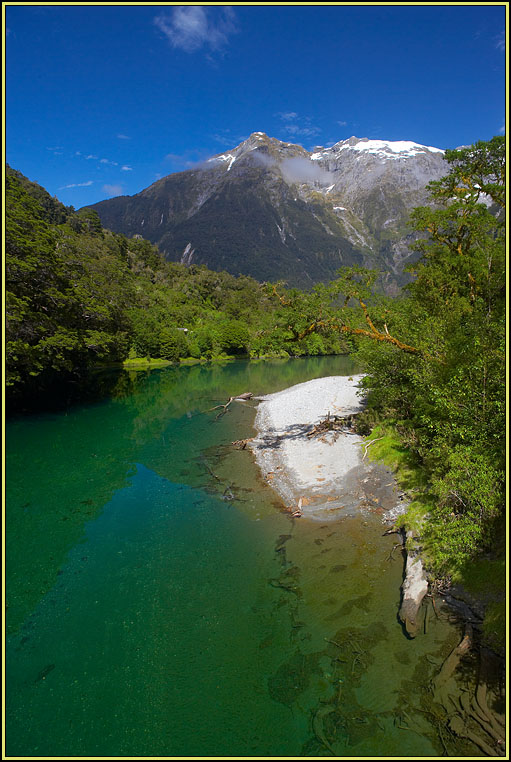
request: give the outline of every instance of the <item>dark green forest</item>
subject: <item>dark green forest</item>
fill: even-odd
[[[356,352],[364,370],[369,402],[358,424],[360,432],[375,440],[371,453],[391,463],[412,499],[405,521],[414,531],[429,567],[439,580],[461,582],[486,598],[488,640],[502,640],[505,605],[503,597],[505,545],[506,351],[505,137],[445,153],[451,171],[444,179],[430,183],[431,205],[413,210],[409,228],[420,235],[414,246],[421,258],[409,269],[413,279],[398,298],[383,297],[375,287],[378,274],[358,267],[343,268],[333,282],[317,284],[309,293],[287,288],[281,283],[259,283],[251,278],[166,262],[151,243],[136,237],[130,239],[103,229],[94,210],[67,208],[37,185],[8,167],[6,190],[6,376],[8,395],[13,401],[45,393],[57,379],[89,378],[97,366],[120,363],[128,358],[205,359],[232,356],[256,357]]]
[[[8,167],[6,181],[6,380],[10,398],[15,401],[42,394],[57,381],[85,379],[101,365],[120,363],[129,358],[159,358],[173,362],[184,358],[207,359],[237,356],[261,357],[312,354],[334,354],[350,350],[350,341],[340,336],[307,336],[296,343],[279,319],[280,302],[268,287],[247,276],[235,277],[225,272],[214,272],[203,266],[186,266],[165,261],[155,246],[138,237],[129,238],[103,229],[97,213],[90,209],[75,210],[64,206],[38,185]]]

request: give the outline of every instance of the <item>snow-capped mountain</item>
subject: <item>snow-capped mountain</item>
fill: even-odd
[[[408,247],[414,235],[407,227],[408,214],[413,207],[429,202],[425,185],[448,172],[442,149],[420,145],[410,141],[389,141],[352,137],[329,147],[316,147],[311,153],[299,145],[280,141],[256,131],[246,140],[229,151],[214,156],[196,168],[167,176],[134,196],[117,197],[94,205],[105,227],[130,236],[139,234],[157,244],[168,259],[251,275],[261,280],[285,279],[290,285],[309,286],[314,282],[330,280],[341,265],[361,264],[381,270],[385,289],[392,294],[404,282],[403,267],[414,256]]]

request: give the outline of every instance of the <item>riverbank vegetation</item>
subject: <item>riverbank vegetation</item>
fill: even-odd
[[[397,351],[393,346],[364,342],[359,351],[368,372],[366,384],[371,393],[369,414],[390,423],[428,477],[423,510],[434,520],[425,521],[422,536],[437,574],[458,574],[481,551],[495,549],[504,534],[506,421],[505,416],[505,332],[506,300],[505,259],[505,140],[496,137],[492,141],[445,154],[452,170],[445,179],[430,184],[431,196],[435,206],[416,209],[411,217],[414,229],[424,234],[415,245],[421,257],[413,269],[415,276],[402,299],[391,304],[382,301],[376,308],[388,331],[416,348],[416,354]]]
[[[208,270],[205,266],[190,266],[166,262],[155,246],[138,236],[130,239],[103,229],[96,211],[66,207],[39,186],[8,166],[6,180],[6,377],[10,401],[18,402],[43,395],[57,383],[71,384],[86,380],[96,367],[126,362],[131,367],[156,365],[148,360],[176,362],[182,359],[218,359],[243,356],[247,357],[331,354],[346,352],[351,346],[342,336],[308,336],[290,346],[286,330],[281,328],[276,315],[281,306],[277,297],[252,278]]]

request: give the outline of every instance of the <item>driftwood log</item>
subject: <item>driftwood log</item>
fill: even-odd
[[[385,437],[382,436],[369,441],[370,442],[364,443],[364,454],[362,460],[364,460],[367,455],[368,450],[371,445]]]
[[[247,401],[253,397],[253,393],[249,392],[245,392],[235,396],[231,396],[226,404],[221,404],[213,407],[208,411],[212,411],[217,409],[222,408],[222,411],[217,415],[216,419],[217,419],[226,413],[229,406],[233,401]]]
[[[246,449],[247,444],[255,438],[256,437],[250,437],[252,438],[248,438],[240,440],[233,441],[232,444],[235,448],[240,449]]]
[[[428,583],[423,568],[421,559],[417,551],[407,548],[407,556],[405,578],[401,586],[402,592],[402,599],[400,608],[398,614],[400,620],[403,624],[407,633],[410,638],[414,638],[418,634],[419,628],[419,611],[421,607],[423,599],[427,592],[428,588]],[[409,530],[407,533],[407,540],[412,540],[412,534]]]

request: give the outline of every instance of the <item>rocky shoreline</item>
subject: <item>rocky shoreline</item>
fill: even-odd
[[[254,425],[258,433],[249,443],[264,478],[280,496],[287,510],[295,516],[315,520],[333,520],[368,508],[382,512],[382,524],[391,524],[406,508],[405,496],[397,487],[391,471],[384,466],[367,460],[363,437],[354,433],[350,425],[352,416],[357,415],[364,408],[364,396],[360,386],[362,375],[338,376],[315,379],[261,398]],[[403,544],[407,554],[405,576],[402,587],[402,602],[399,616],[409,637],[414,637],[419,626],[419,611],[429,585],[418,553],[406,547],[412,541],[409,536]],[[317,426],[324,420],[338,422],[337,427]]]

